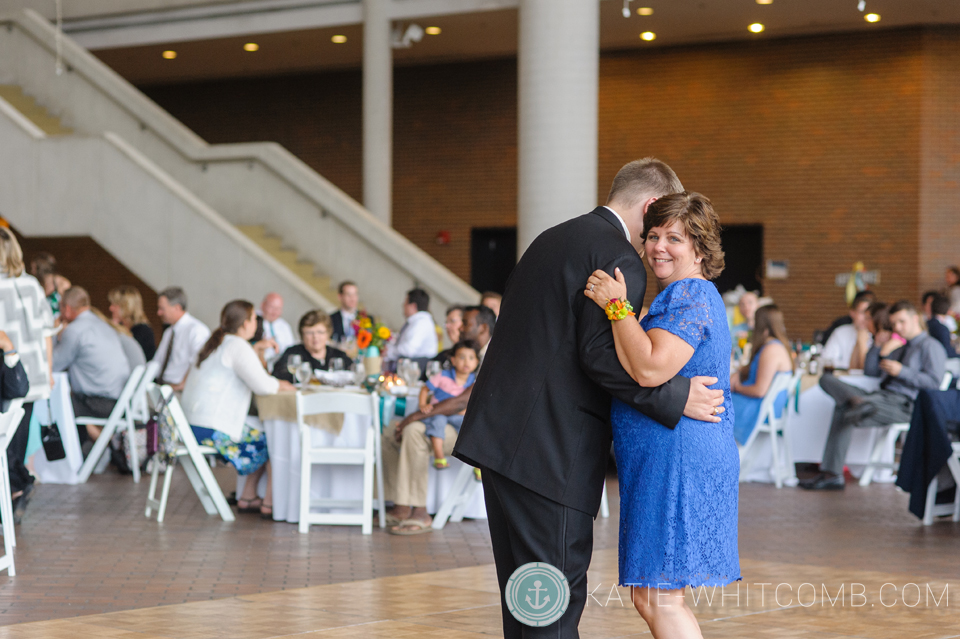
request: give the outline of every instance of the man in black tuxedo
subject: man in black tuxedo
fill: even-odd
[[[631,238],[639,245],[644,211],[659,197],[684,190],[673,171],[659,160],[647,158],[624,165],[614,180],[607,205],[545,231],[530,245],[509,278],[495,332],[471,393],[465,417],[453,455],[481,469],[488,519],[500,586],[504,637],[579,637],[577,628],[587,596],[586,572],[592,555],[593,523],[599,508],[612,437],[609,418],[612,395],[668,427],[674,428],[682,415],[716,423],[715,409],[722,401],[722,392],[706,388],[717,379],[676,377],[658,388],[640,388],[618,362],[610,322],[603,311],[583,294],[588,276],[598,268],[610,273],[618,266],[627,278],[629,300],[640,309],[646,288],[646,271]],[[568,610],[556,623],[540,628],[524,626],[510,614],[502,593],[514,569],[529,562],[547,562],[564,572],[572,590]]]
[[[330,316],[333,329],[331,341],[338,344],[344,342],[346,338],[356,337],[351,326],[357,316],[359,301],[358,287],[353,281],[344,281],[338,287],[338,297],[340,304],[340,308]]]

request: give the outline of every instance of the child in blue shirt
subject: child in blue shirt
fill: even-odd
[[[474,341],[460,341],[453,348],[453,354],[450,360],[453,370],[446,370],[428,379],[419,396],[419,410],[427,416],[432,412],[433,406],[441,401],[458,396],[474,383],[476,377],[475,372],[479,362],[479,347]],[[448,462],[443,451],[445,428],[449,423],[458,433],[464,417],[462,413],[454,415],[435,415],[423,419],[426,429],[425,434],[429,438],[434,454],[434,467],[439,470],[448,468]]]

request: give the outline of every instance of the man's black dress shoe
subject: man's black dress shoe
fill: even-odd
[[[809,490],[843,490],[845,487],[845,482],[842,475],[836,475],[821,472],[816,477],[799,482],[799,487]]]

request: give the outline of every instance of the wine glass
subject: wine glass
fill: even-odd
[[[414,387],[420,379],[421,373],[421,369],[418,362],[410,360],[408,364],[408,376],[406,379],[408,387]]]
[[[291,354],[287,360],[287,370],[290,375],[295,378],[298,370],[302,363],[302,357],[298,354]]]
[[[343,360],[337,357],[331,359],[330,364],[330,371],[338,373],[343,371]]]
[[[428,380],[436,376],[441,374],[442,370],[442,365],[440,361],[432,360],[427,363],[426,374]]]
[[[302,362],[296,371],[295,376],[300,386],[303,387],[310,381],[313,372],[311,362]]]

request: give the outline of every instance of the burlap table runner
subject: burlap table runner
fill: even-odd
[[[278,420],[297,423],[296,396],[295,391],[283,391],[273,395],[256,395],[259,417],[261,421]],[[321,414],[309,415],[304,420],[309,426],[321,429],[338,437],[343,427],[344,417],[342,413]],[[344,392],[345,389],[318,387],[306,389],[305,393],[326,392]]]

